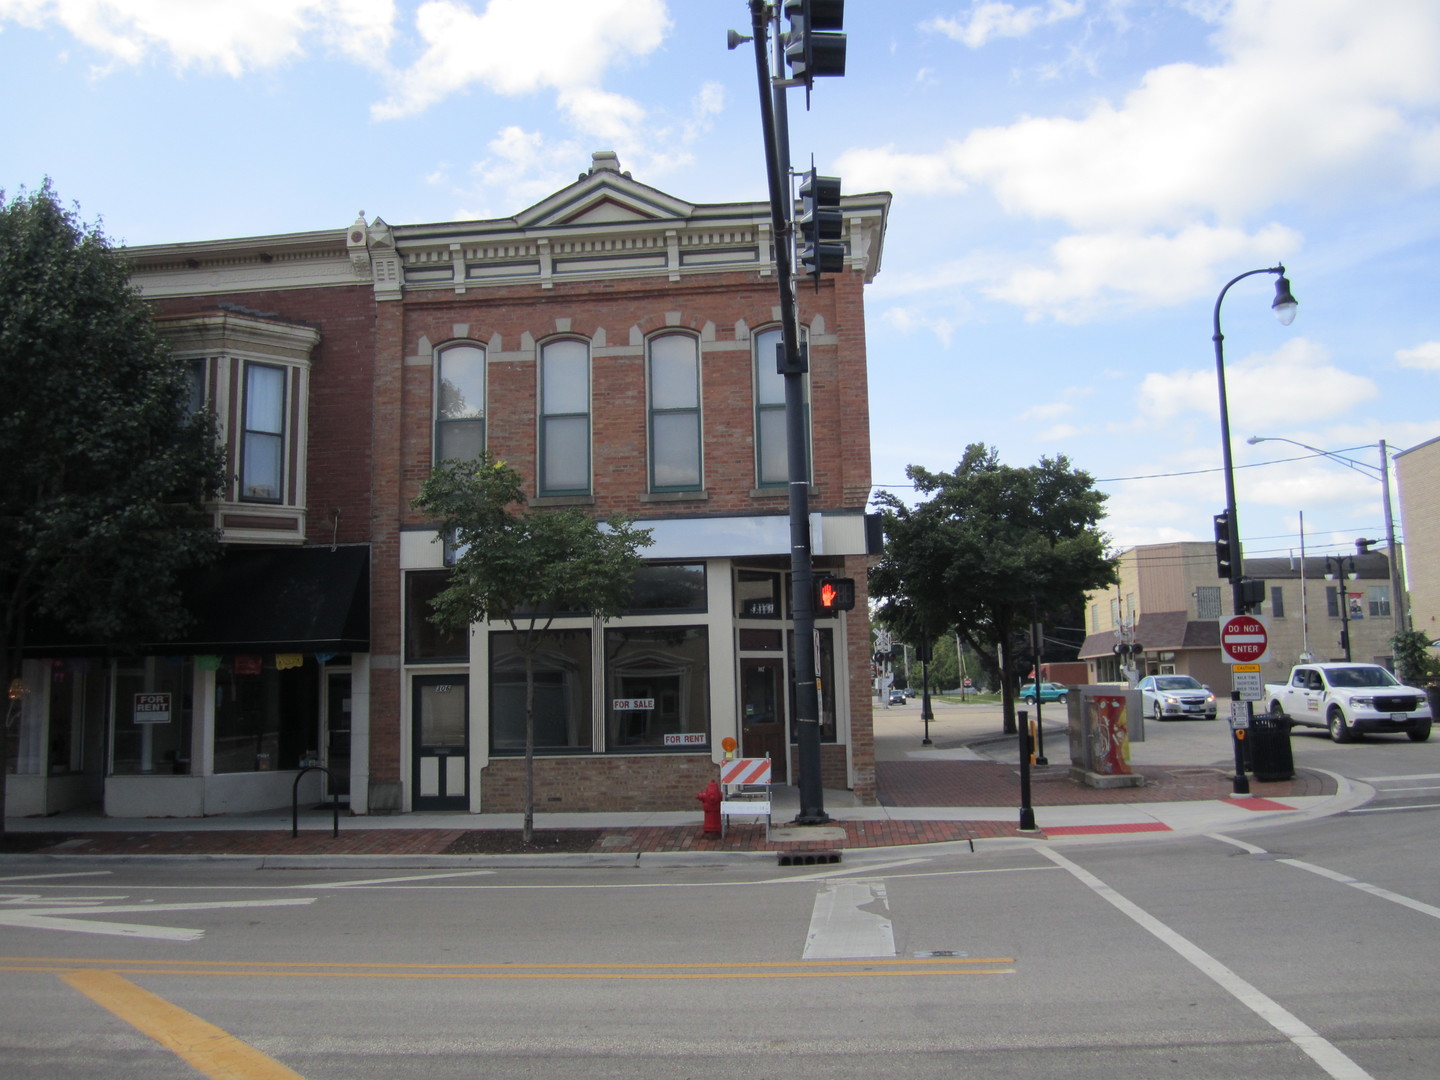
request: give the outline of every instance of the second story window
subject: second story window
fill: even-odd
[[[697,489],[702,484],[699,358],[696,340],[685,334],[667,334],[650,340],[648,368],[650,404],[650,425],[651,489],[655,491]]]
[[[435,463],[450,459],[473,460],[486,448],[485,424],[486,358],[484,349],[473,345],[452,345],[440,351],[437,360]]]
[[[546,344],[541,348],[540,399],[541,416],[540,435],[540,495],[586,494],[590,489],[590,390],[589,351],[585,342],[574,339],[560,339]]]
[[[283,494],[286,394],[286,368],[251,363],[246,365],[246,386],[241,471],[241,495],[243,499],[279,502]]]
[[[1221,614],[1221,586],[1197,586],[1195,594],[1196,602],[1197,619],[1218,619]]]
[[[772,487],[788,484],[789,479],[785,395],[785,378],[777,371],[777,349],[783,339],[779,328],[770,328],[754,335],[754,353],[756,428],[755,436],[756,448],[757,487]],[[807,377],[807,397],[805,443],[807,450],[807,475],[809,458],[808,385]]]

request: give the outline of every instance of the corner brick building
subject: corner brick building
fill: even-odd
[[[196,400],[218,411],[235,479],[214,510],[228,550],[222,566],[194,584],[197,627],[140,659],[109,656],[103,643],[45,642],[29,650],[26,699],[10,811],[24,814],[101,801],[109,814],[209,814],[285,806],[300,767],[324,764],[301,781],[309,795],[337,791],[357,814],[423,810],[516,811],[523,800],[523,677],[508,625],[446,635],[428,622],[428,603],[446,577],[447,545],[410,504],[436,462],[486,449],[522,473],[532,507],[578,505],[599,518],[625,513],[653,533],[631,611],[609,622],[563,617],[537,671],[536,809],[544,811],[692,809],[731,736],[744,756],[772,755],[778,782],[794,782],[788,503],[782,380],[774,368],[780,318],[768,202],[694,205],[631,179],[612,154],[599,153],[577,181],[510,219],[395,226],[362,216],[347,230],[130,249],[135,278],[193,376]],[[855,578],[857,610],[818,621],[823,785],[874,799],[870,640],[864,584],[873,550],[863,288],[878,272],[890,196],[845,197],[846,270],[798,290],[802,336],[807,340],[812,551],[816,570]]]

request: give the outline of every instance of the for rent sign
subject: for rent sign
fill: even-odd
[[[160,724],[169,723],[171,719],[171,693],[139,693],[134,695],[133,722],[137,724]]]

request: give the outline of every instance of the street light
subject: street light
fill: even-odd
[[[1344,652],[1344,660],[1349,663],[1352,659],[1349,629],[1349,598],[1345,582],[1355,576],[1355,555],[1326,555],[1326,578],[1335,581],[1342,620],[1341,642]],[[1347,573],[1347,562],[1349,569]]]
[[[1221,430],[1227,520],[1232,549],[1229,574],[1232,596],[1232,614],[1239,615],[1246,613],[1243,595],[1243,557],[1236,508],[1234,473],[1223,355],[1223,335],[1220,322],[1221,305],[1228,290],[1238,282],[1248,277],[1265,273],[1277,275],[1276,290],[1271,309],[1283,326],[1293,322],[1298,305],[1290,290],[1290,285],[1282,263],[1274,267],[1256,269],[1238,275],[1226,283],[1217,297],[1213,318],[1213,340],[1215,349]],[[1234,728],[1233,736],[1235,763],[1233,790],[1234,794],[1249,794],[1249,784],[1245,774],[1242,732]],[[1249,701],[1243,705],[1247,728],[1251,710]],[[1239,691],[1232,689],[1232,702],[1239,701]]]
[[[1389,477],[1387,442],[1382,438],[1378,444],[1381,463],[1378,467],[1346,457],[1342,453],[1323,450],[1289,438],[1252,436],[1246,441],[1252,445],[1269,441],[1279,441],[1300,447],[1318,455],[1331,458],[1364,475],[1371,475],[1382,483],[1384,517],[1389,564],[1392,599],[1392,613],[1394,633],[1399,634],[1405,629],[1407,609],[1405,587],[1395,536]]]

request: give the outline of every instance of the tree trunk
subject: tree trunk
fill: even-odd
[[[1002,692],[1003,733],[1009,735],[1018,734],[1016,714],[1016,689],[1014,675],[1013,649],[1009,646],[1010,636],[1010,625],[1008,620],[1002,623],[996,620],[997,642],[996,646]]]
[[[533,842],[534,826],[534,698],[535,694],[534,679],[534,650],[526,649],[525,654],[526,698],[525,747],[524,813],[522,838],[525,845],[529,846]]]

